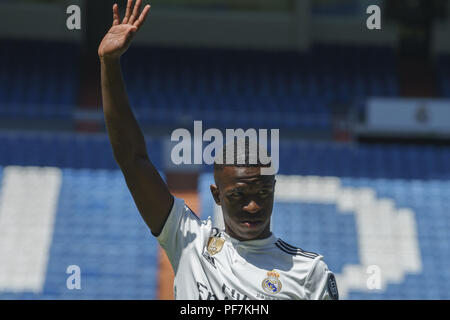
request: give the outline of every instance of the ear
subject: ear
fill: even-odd
[[[274,178],[273,185],[273,195],[272,193],[273,197],[275,197],[276,186],[276,182],[277,182]]]
[[[220,193],[218,187],[215,185],[214,184],[210,185],[210,187],[211,193],[216,203],[216,204],[220,206],[220,202],[219,193]]]

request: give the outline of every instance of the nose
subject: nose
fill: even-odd
[[[244,211],[251,213],[255,213],[259,211],[260,211],[261,207],[253,200],[252,200],[245,206],[243,207]]]

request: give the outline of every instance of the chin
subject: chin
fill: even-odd
[[[231,227],[225,223],[227,233],[234,238],[240,240],[240,241],[253,240],[257,239],[262,238],[266,231],[267,227],[267,223],[262,223],[253,225],[245,224],[239,222],[235,222],[232,227]]]
[[[264,228],[258,229],[245,228],[241,228],[243,227],[239,228],[239,233],[237,233],[238,237],[244,240],[252,240],[260,238],[264,232]]]

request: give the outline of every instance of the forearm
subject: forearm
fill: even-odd
[[[109,137],[113,150],[114,156],[119,165],[124,165],[132,161],[138,157],[147,157],[145,142],[144,137],[136,119],[130,107],[129,101],[124,82],[119,59],[115,59],[107,60],[100,57],[101,71],[101,80],[103,108],[106,126]]]

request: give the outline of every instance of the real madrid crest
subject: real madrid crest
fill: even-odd
[[[282,287],[282,284],[280,280],[279,281],[280,274],[278,273],[274,270],[267,272],[268,277],[263,280],[262,283],[262,287],[265,292],[271,294],[276,294],[280,292]]]
[[[207,248],[208,253],[212,256],[212,255],[216,254],[222,250],[223,245],[225,241],[225,239],[217,236],[214,236],[209,238]]]

